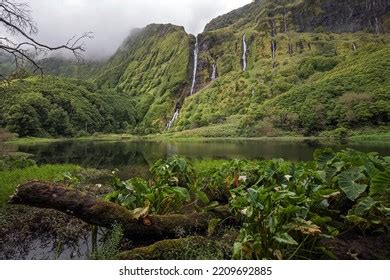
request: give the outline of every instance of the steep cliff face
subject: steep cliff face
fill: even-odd
[[[204,33],[198,35],[199,55],[196,82],[196,94],[185,101],[176,129],[180,130],[197,129],[201,127],[215,128],[222,125],[228,125],[231,129],[233,122],[237,130],[228,132],[227,136],[243,133],[253,135],[271,134],[280,130],[292,130],[307,134],[314,134],[324,130],[329,130],[342,126],[356,126],[356,120],[340,122],[328,120],[329,124],[309,125],[297,109],[287,108],[274,108],[272,118],[259,114],[259,108],[264,111],[267,103],[275,98],[294,91],[297,86],[311,83],[317,77],[323,77],[347,60],[355,57],[356,53],[360,54],[359,58],[376,50],[386,49],[389,42],[389,1],[367,1],[363,0],[335,1],[328,0],[302,1],[263,0],[255,2],[211,21],[206,27]],[[372,120],[377,118],[386,122],[388,118],[388,109],[377,114],[373,113],[364,121],[369,125]],[[387,70],[376,73],[385,80],[383,87],[388,87]],[[372,77],[355,71],[354,75],[361,75],[369,85]],[[287,115],[292,125],[281,125],[279,118],[283,119]],[[362,107],[369,106],[370,99],[361,98]],[[251,131],[261,122],[269,128],[256,128],[256,133]],[[212,78],[214,69],[218,78],[214,82]],[[344,88],[339,94],[347,94],[348,90]],[[388,56],[384,56],[385,63],[389,63]],[[371,91],[368,86],[362,93]],[[314,103],[310,106],[321,106]],[[339,87],[334,85],[334,91]]]
[[[286,22],[293,25],[295,31],[304,32],[314,31],[317,27],[330,32],[355,32],[359,31],[380,32],[389,32],[388,20],[390,9],[390,0],[287,0],[257,0],[252,3],[213,20],[205,27],[205,32],[224,28],[233,25],[238,28],[254,21],[260,26],[265,20],[265,16],[275,18],[279,30],[284,30]]]
[[[340,122],[330,120],[316,127],[308,123],[296,107],[290,108],[280,102],[270,102],[282,96],[298,94],[296,88],[313,83],[318,78],[323,78],[335,69],[334,75],[339,75],[337,69],[350,59],[363,59],[364,55],[385,50],[389,42],[389,14],[390,0],[259,0],[213,20],[206,26],[204,32],[195,37],[185,33],[184,28],[176,26],[152,24],[143,29],[134,31],[100,73],[97,79],[98,88],[113,88],[130,96],[136,103],[137,112],[136,119],[137,124],[133,132],[140,133],[153,133],[166,131],[168,125],[174,131],[208,128],[215,130],[225,126],[230,127],[223,136],[231,136],[239,134],[254,135],[272,134],[279,131],[294,131],[307,134],[314,134],[324,130],[331,130],[340,126],[356,126],[356,120]],[[385,109],[364,120],[369,124],[375,118],[387,123],[388,113]],[[347,89],[334,84],[334,89],[343,88],[337,95],[349,94]],[[358,98],[365,106],[371,102],[370,98]],[[362,75],[361,69],[353,74],[361,75],[363,79],[371,79],[370,75]],[[273,113],[272,118],[259,113],[259,111]],[[383,77],[387,72],[383,71],[376,74]],[[384,88],[390,82],[384,78]],[[370,87],[366,87],[362,94],[370,91]],[[309,106],[322,107],[314,103]],[[379,99],[383,102],[384,94]]]
[[[104,68],[97,80],[98,88],[108,88],[115,87],[118,92],[123,92],[130,95],[136,103],[137,111],[136,119],[138,124],[133,132],[148,133],[154,133],[164,130],[169,119],[173,115],[176,104],[181,98],[188,86],[188,82],[190,58],[190,43],[192,38],[184,31],[184,28],[168,24],[164,25],[152,24],[143,29],[134,31],[129,38],[125,41],[123,45]]]

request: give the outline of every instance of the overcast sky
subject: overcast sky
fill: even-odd
[[[79,34],[85,31],[93,31],[95,38],[87,42],[88,52],[86,57],[103,57],[111,55],[117,48],[133,28],[142,27],[150,23],[171,23],[184,26],[187,32],[194,34],[201,32],[206,24],[213,18],[251,2],[251,0],[18,0],[18,2],[28,2],[32,10],[34,19],[37,23],[39,30],[38,38],[42,41],[53,45],[63,43],[75,34]]]

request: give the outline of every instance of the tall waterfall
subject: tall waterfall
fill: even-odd
[[[216,70],[217,66],[216,68],[216,64],[212,64],[212,71],[211,80],[214,81],[215,80],[217,75]]]
[[[171,120],[168,122],[167,127],[168,130],[172,128],[173,125],[178,118],[179,114],[179,109],[176,109],[176,110]]]
[[[194,51],[194,60],[193,73],[193,77],[191,89],[190,95],[192,95],[194,93],[196,84],[197,66],[198,62],[198,54],[199,50],[198,43],[198,37],[196,37],[196,41]]]
[[[246,36],[244,33],[243,38],[243,58],[242,56],[243,64],[243,71],[246,71],[247,69],[247,47],[246,40]]]

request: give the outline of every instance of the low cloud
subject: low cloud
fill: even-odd
[[[184,26],[187,32],[194,34],[200,33],[208,22],[213,18],[249,3],[252,0],[25,0],[18,0],[18,2],[28,2],[32,10],[34,19],[38,25],[39,31],[36,37],[40,40],[51,45],[62,44],[74,35],[89,31],[94,33],[94,39],[86,42],[88,50],[86,56],[90,58],[103,58],[113,54],[118,47],[127,36],[133,28],[143,27],[151,23],[169,23]]]

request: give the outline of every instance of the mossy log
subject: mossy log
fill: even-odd
[[[219,207],[209,212],[192,213],[187,215],[176,214],[170,215],[148,215],[141,217],[136,217],[129,211],[120,205],[99,199],[92,195],[52,183],[33,181],[19,186],[16,192],[11,198],[10,203],[27,205],[42,208],[54,209],[76,217],[90,224],[109,228],[116,224],[123,226],[125,236],[132,240],[160,240],[168,238],[177,238],[178,234],[181,236],[185,236],[197,234],[203,234],[207,231],[208,225],[208,221],[213,218],[225,219],[229,217],[230,213],[227,207]]]
[[[211,240],[201,236],[193,236],[191,237],[159,241],[149,246],[137,248],[129,251],[122,252],[118,255],[118,259],[123,260],[173,260],[171,259],[180,260],[197,260],[224,259],[226,249],[221,242]]]

